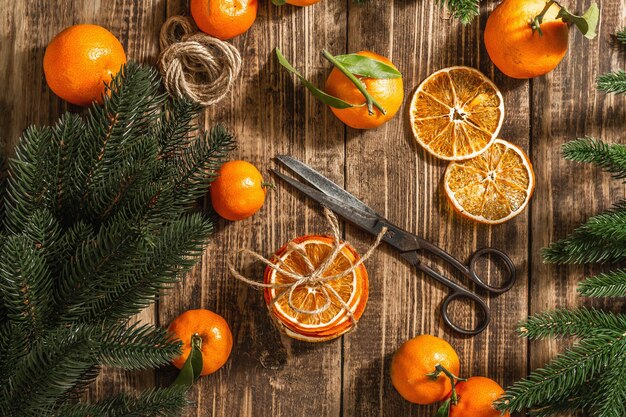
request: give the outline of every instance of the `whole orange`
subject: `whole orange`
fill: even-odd
[[[449,417],[507,417],[511,414],[507,412],[504,414],[494,408],[493,403],[505,392],[497,382],[485,377],[472,377],[464,382],[459,382],[456,386],[456,390],[458,398],[458,403],[451,406]]]
[[[201,348],[203,363],[203,367],[201,375],[207,375],[215,372],[225,364],[228,359],[232,349],[233,339],[231,331],[226,321],[219,315],[211,311],[204,309],[197,309],[184,312],[171,322],[169,329],[170,332],[182,341],[182,354],[171,363],[181,370],[190,353],[192,348],[192,337],[197,334],[202,340]]]
[[[289,4],[299,6],[308,6],[317,3],[322,0],[286,0],[286,3]]]
[[[363,77],[358,77],[372,96],[385,110],[386,114],[374,107],[374,115],[369,115],[367,107],[363,105],[366,101],[364,96],[350,80],[339,69],[334,68],[327,79],[325,87],[327,93],[358,107],[339,109],[331,107],[332,113],[348,126],[359,129],[366,129],[378,127],[392,118],[398,111],[404,98],[403,83],[402,78],[395,78],[379,79]],[[384,57],[369,51],[360,51],[357,55],[365,56],[384,63],[397,69],[391,61]]]
[[[442,339],[431,335],[421,335],[407,341],[397,350],[392,359],[391,366],[391,380],[393,385],[403,398],[411,402],[425,405],[435,403],[444,399],[450,394],[452,388],[449,378],[442,373],[434,381],[427,374],[434,372],[436,365],[441,365],[453,374],[458,375],[460,367],[458,355],[449,343]]]
[[[247,31],[253,24],[257,16],[258,4],[258,0],[191,0],[190,5],[191,14],[196,24],[200,30],[212,36],[222,40],[230,39],[239,35]]]
[[[123,47],[116,37],[106,29],[97,25],[81,24],[68,27],[53,38],[48,45],[44,54],[43,67],[47,84],[54,93],[63,99],[75,105],[88,106],[94,101],[101,102],[106,82],[110,81],[112,77],[120,71],[122,65],[126,63],[126,57]]]
[[[210,185],[210,194],[213,207],[220,216],[231,221],[241,220],[251,216],[261,208],[264,202],[266,196],[267,190],[261,174],[255,166],[245,161],[238,160],[226,162],[219,170],[217,179]]]
[[[541,12],[546,4],[545,0],[503,0],[488,17],[484,33],[485,46],[492,61],[502,72],[510,77],[524,79],[539,76],[550,72],[561,62],[568,48],[568,38],[569,32],[568,25],[560,19],[556,18],[559,8],[556,4],[552,5],[545,15],[541,27],[542,34],[537,31],[533,32],[530,22]]]

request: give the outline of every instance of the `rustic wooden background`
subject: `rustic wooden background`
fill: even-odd
[[[439,10],[433,0],[372,0],[364,7],[347,0],[324,0],[309,8],[275,7],[267,0],[261,0],[258,18],[251,31],[233,40],[245,59],[242,75],[230,97],[206,111],[206,126],[222,121],[237,135],[239,147],[233,157],[247,159],[266,171],[275,154],[289,153],[309,163],[398,224],[429,239],[464,260],[478,247],[493,245],[510,253],[518,268],[518,283],[510,293],[488,300],[494,317],[489,329],[475,338],[461,337],[444,328],[437,309],[446,290],[416,273],[389,248],[382,248],[366,263],[371,278],[370,302],[356,331],[328,344],[310,345],[281,337],[270,323],[261,293],[233,280],[226,271],[226,254],[243,246],[269,255],[292,237],[327,230],[317,208],[283,186],[270,194],[264,207],[254,218],[237,223],[221,223],[199,266],[179,285],[139,318],[166,326],[178,314],[190,308],[208,308],[225,316],[235,335],[232,358],[220,372],[200,380],[190,395],[195,404],[186,415],[229,417],[300,417],[432,416],[434,408],[415,406],[403,401],[390,385],[389,364],[392,353],[403,341],[423,332],[445,337],[461,354],[463,375],[486,375],[506,386],[555,355],[567,342],[528,342],[515,336],[514,325],[529,314],[558,306],[574,306],[581,302],[574,287],[590,270],[543,265],[538,250],[569,232],[580,222],[625,194],[623,186],[596,170],[561,160],[559,146],[569,139],[590,135],[612,142],[624,142],[626,111],[625,99],[596,92],[593,87],[597,74],[626,66],[625,55],[617,50],[610,34],[626,22],[626,0],[604,0],[598,38],[590,42],[572,31],[570,49],[562,64],[549,75],[529,81],[510,80],[492,66],[481,39],[487,13],[497,2],[483,1],[481,18],[464,27]],[[330,68],[318,53],[324,48],[336,54],[367,49],[389,57],[403,72],[406,98],[429,73],[452,64],[478,67],[501,87],[506,103],[506,117],[501,136],[528,150],[535,168],[537,185],[530,209],[505,225],[489,227],[468,222],[453,213],[442,195],[441,180],[446,164],[431,157],[416,145],[410,132],[406,104],[391,122],[371,132],[347,128],[278,66],[272,51],[277,46],[310,78],[321,86]],[[98,23],[108,28],[121,40],[130,59],[153,64],[158,53],[158,29],[168,16],[187,12],[186,0],[20,0],[0,2],[0,135],[9,155],[25,126],[52,123],[68,106],[48,90],[42,72],[43,49],[52,37],[66,26],[79,23]],[[125,389],[139,389],[170,381],[175,373],[167,369],[158,372],[128,373],[106,370],[89,395],[95,398]],[[345,236],[359,248],[365,248],[372,240],[349,225]],[[568,0],[568,6],[582,12],[589,0]],[[259,276],[263,269],[252,265],[245,272]],[[467,306],[458,306],[457,315],[470,315]]]

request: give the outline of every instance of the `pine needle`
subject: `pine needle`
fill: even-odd
[[[604,92],[609,93],[622,94],[626,94],[626,72],[622,70],[618,70],[616,71],[600,75],[597,80],[597,89]]]
[[[463,24],[467,24],[471,22],[475,18],[479,15],[479,0],[435,0],[441,8],[446,7],[451,13],[453,17],[460,20]]]
[[[563,157],[570,160],[581,163],[592,163],[598,165],[604,170],[611,173],[615,178],[620,179],[626,178],[626,145],[618,144],[608,144],[590,137],[586,137],[571,141],[563,145],[562,149]]]
[[[582,296],[589,297],[626,297],[626,270],[622,269],[600,274],[582,281],[578,286],[577,290]],[[626,330],[626,324],[622,327]]]
[[[618,314],[614,314],[591,308],[580,307],[576,309],[559,309],[536,314],[518,325],[517,330],[520,335],[532,339],[540,339],[550,337],[561,337],[574,336],[583,338],[604,330],[619,333],[626,330],[626,315]]]

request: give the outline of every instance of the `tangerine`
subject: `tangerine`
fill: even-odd
[[[442,339],[431,335],[421,335],[407,341],[397,350],[392,359],[391,366],[391,380],[393,385],[403,398],[411,402],[424,405],[436,403],[446,398],[451,392],[452,388],[450,380],[444,373],[440,373],[434,381],[429,375],[434,372],[437,365],[443,366],[454,375],[458,375],[460,367],[459,356],[449,343]]]
[[[404,95],[402,78],[388,78],[382,79],[378,78],[358,77],[372,97],[385,109],[385,113],[374,107],[374,114],[369,114],[364,96],[357,88],[352,81],[337,68],[334,67],[326,81],[325,92],[356,106],[351,108],[341,109],[331,107],[332,112],[345,124],[356,129],[368,129],[378,127],[392,118],[398,111],[403,101]],[[396,69],[395,65],[388,59],[372,52],[366,51],[356,52],[356,54],[382,62]]]
[[[456,389],[458,400],[456,405],[452,404],[449,413],[449,417],[509,417],[510,413],[503,414],[494,408],[493,403],[505,392],[501,386],[496,382],[489,378],[476,376],[456,384]]]
[[[196,24],[200,30],[218,39],[225,40],[233,38],[247,31],[257,18],[258,0],[191,0],[190,5],[191,14]]]
[[[267,189],[267,184],[263,182],[262,175],[255,166],[246,161],[238,160],[224,163],[219,170],[217,178],[210,186],[210,194],[213,207],[220,216],[230,221],[242,220],[251,216],[261,208],[265,200]]]
[[[81,106],[89,106],[93,101],[102,102],[102,95],[105,90],[105,83],[109,82],[119,71],[126,62],[126,56],[122,45],[113,34],[101,26],[88,24],[81,24],[68,27],[56,35],[50,42],[46,48],[43,61],[43,68],[47,84],[56,95],[73,104]]]
[[[491,13],[488,17],[484,33],[485,46],[492,61],[500,70],[509,77],[523,79],[536,77],[551,72],[561,61],[567,52],[569,31],[568,24],[556,17],[561,7],[555,3],[547,11],[540,26],[541,32],[532,28],[531,23],[536,16],[540,14],[546,5],[545,0],[504,0]]]
[[[182,341],[182,352],[180,356],[173,360],[172,364],[181,370],[192,350],[192,337],[196,335],[200,336],[202,341],[201,346],[201,350],[203,362],[203,367],[201,375],[207,375],[215,372],[223,366],[227,361],[232,350],[233,340],[231,331],[226,321],[219,315],[211,311],[204,309],[198,309],[185,311],[170,323],[169,330],[170,332]]]

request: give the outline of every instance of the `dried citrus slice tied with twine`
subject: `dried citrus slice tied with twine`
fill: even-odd
[[[518,147],[502,139],[497,139],[494,143],[486,152],[475,158],[465,161],[450,163],[445,173],[444,184],[446,194],[456,210],[466,217],[479,222],[489,224],[495,224],[502,223],[518,215],[526,206],[532,195],[535,183],[532,165],[527,155]]]
[[[381,231],[376,240],[363,257],[359,256],[354,248],[347,242],[340,240],[340,231],[337,218],[326,208],[324,212],[332,230],[332,236],[314,235],[303,236],[292,240],[284,246],[269,260],[254,252],[244,248],[237,253],[247,254],[267,265],[262,283],[242,276],[230,262],[229,269],[235,277],[253,286],[264,288],[265,300],[275,322],[282,331],[289,336],[303,341],[318,342],[334,339],[353,329],[364,311],[368,296],[368,275],[363,263],[373,252],[380,243],[386,230]]]
[[[422,82],[414,94],[410,108],[410,119],[415,138],[427,151],[439,158],[447,160],[463,160],[475,157],[485,151],[495,140],[503,123],[504,107],[502,95],[494,83],[478,70],[467,67],[450,67],[435,72]]]

